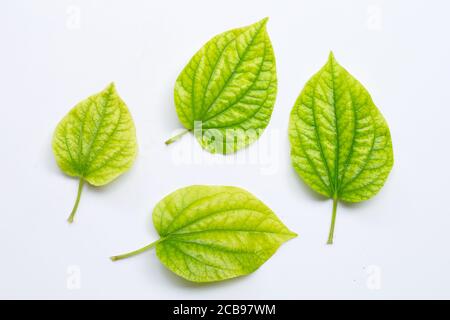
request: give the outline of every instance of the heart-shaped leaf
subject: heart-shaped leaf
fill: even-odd
[[[249,274],[257,269],[274,254],[282,243],[297,236],[290,231],[267,206],[247,191],[235,187],[213,186],[190,186],[176,191],[166,197],[157,204],[153,212],[153,223],[161,238],[152,244],[130,253],[110,258],[114,261],[129,257],[143,252],[155,246],[157,256],[166,267],[178,275],[188,280],[196,282],[210,282],[223,280]]]
[[[82,189],[85,182],[95,186],[101,186],[110,182],[129,169],[132,165],[137,153],[137,143],[134,123],[126,105],[119,96],[115,88],[114,84],[110,84],[105,90],[86,99],[75,106],[63,119],[58,125],[55,131],[52,145],[54,154],[58,165],[67,175],[79,178],[79,186],[76,202],[68,221],[73,222],[80,198]]]
[[[212,153],[232,153],[247,146],[258,139],[269,122],[275,101],[277,89],[277,83],[275,59],[271,43],[266,30],[267,18],[246,27],[231,30],[216,36],[209,41],[195,54],[176,80],[174,94],[177,114],[186,130],[173,138],[168,140],[165,144],[170,144],[184,134],[192,131],[203,148]]]
[[[337,204],[338,200],[357,202],[369,199],[377,193],[384,184],[393,165],[393,152],[390,132],[387,123],[375,105],[366,89],[336,61],[331,52],[328,61],[323,68],[308,81],[296,102],[290,115],[289,134],[291,146],[291,155],[293,166],[302,179],[314,190],[334,200],[332,219],[328,243],[332,244]]]

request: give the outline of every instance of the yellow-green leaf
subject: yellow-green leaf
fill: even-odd
[[[268,124],[270,120],[277,92],[277,81],[275,59],[270,39],[266,30],[267,18],[249,26],[228,31],[216,36],[209,41],[195,54],[179,76],[175,85],[174,95],[177,113],[180,121],[186,129],[184,133],[192,131],[203,148],[213,153],[232,153],[256,141]],[[178,139],[180,135],[167,141],[168,144]]]
[[[282,243],[295,237],[295,233],[291,232],[266,205],[250,193],[237,187],[215,186],[190,186],[173,192],[158,203],[153,212],[153,223],[161,238],[149,245],[133,252],[110,258],[114,261],[129,257],[143,252],[151,248],[156,247],[157,256],[166,267],[178,275],[188,280],[196,282],[210,282],[223,280],[249,274],[257,269],[274,254]]]
[[[357,202],[369,199],[377,193],[384,184],[393,165],[393,154],[391,137],[388,125],[382,115],[373,102],[370,95],[360,82],[356,79],[336,61],[331,52],[328,61],[323,68],[308,81],[293,107],[290,118],[289,135],[291,146],[291,155],[293,166],[302,179],[315,191],[334,200],[332,222],[328,243],[332,244],[337,204],[338,200]]]
[[[85,182],[95,186],[101,186],[107,184],[129,169],[132,165],[137,153],[137,147],[135,127],[127,106],[119,96],[113,83],[104,90],[80,102],[66,115],[58,125],[55,131],[52,144],[54,154],[58,165],[67,175],[79,178],[79,185],[77,199],[73,210],[68,221],[72,223],[79,202],[82,189]]]

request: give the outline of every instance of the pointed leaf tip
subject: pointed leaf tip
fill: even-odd
[[[269,17],[266,17],[264,18],[257,23],[262,24],[263,28],[266,28],[267,23],[269,19]]]
[[[269,20],[269,17],[266,17],[252,24],[252,26],[257,26],[261,25],[264,29],[266,25],[268,20]]]
[[[334,54],[332,50],[330,50],[328,60],[331,61],[336,61]]]
[[[112,93],[117,92],[116,87],[114,82],[110,82],[106,87],[104,90],[104,92]]]

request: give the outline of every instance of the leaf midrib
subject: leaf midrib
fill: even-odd
[[[84,157],[85,158],[83,162],[86,162],[81,166],[83,166],[82,175],[84,179],[88,169],[88,161],[90,153],[91,153],[92,147],[97,138],[103,124],[104,119],[106,118],[106,114],[107,106],[110,102],[112,93],[110,88],[107,92],[105,96],[105,100],[102,106],[102,112],[100,118],[100,119],[95,127],[95,130],[89,143],[89,145],[86,153]],[[94,101],[94,104],[97,104],[97,101]],[[82,139],[82,133],[79,138]],[[95,111],[98,112],[97,108]],[[84,120],[83,123],[85,122]]]
[[[343,191],[345,187],[341,185],[344,181],[349,165],[351,158],[352,160],[354,149],[354,144],[356,139],[357,127],[358,120],[357,115],[353,94],[350,88],[349,90],[349,94],[351,102],[353,114],[353,125],[354,125],[352,138],[352,142],[350,148],[350,150],[345,162],[343,171],[342,176],[342,177],[339,182],[339,196],[341,192],[342,191]]]
[[[238,232],[246,233],[269,234],[269,235],[294,236],[294,234],[290,232],[281,232],[271,231],[255,230],[243,229],[221,228],[217,228],[213,229],[208,229],[196,231],[192,231],[181,233],[171,233],[163,237],[164,238],[161,242],[169,240],[175,239],[182,236],[193,235],[211,232],[227,232],[234,233],[232,232],[240,233]]]
[[[330,61],[330,69],[332,85],[332,103],[334,111],[335,124],[336,136],[335,159],[335,165],[334,188],[334,192],[333,196],[335,199],[338,195],[338,184],[339,178],[338,180],[339,168],[339,155],[340,151],[339,136],[338,121],[338,117],[335,97],[336,93],[335,92],[335,84],[334,63],[332,58]]]
[[[205,112],[203,112],[206,94],[211,83],[212,78],[215,73],[217,69],[217,67],[224,54],[224,52],[228,49],[229,45],[245,32],[245,29],[238,34],[237,34],[225,44],[224,48],[221,50],[218,58],[215,62],[207,82],[203,95],[202,102],[200,108],[202,115],[201,117],[203,118],[205,114]],[[194,118],[195,120],[194,106],[193,104],[193,112]],[[206,49],[205,47],[205,57],[206,55]],[[212,42],[216,45],[217,46],[216,42]],[[213,41],[215,40],[214,38]]]
[[[261,75],[263,64],[264,64],[267,52],[267,48],[265,42],[264,45],[264,53],[261,62],[258,67],[258,71],[255,77],[255,81],[249,86],[245,92],[238,97],[236,101],[235,101],[227,107],[219,112],[203,120],[201,120],[205,123],[210,120],[215,118],[227,111],[241,101],[247,94],[250,90],[252,90],[260,75]],[[263,104],[261,104],[257,109],[252,116],[246,117],[243,121],[239,122],[241,123],[251,118],[262,109]],[[230,124],[230,126],[237,125],[235,124]],[[268,87],[269,89],[271,84],[270,83]],[[267,99],[267,96],[264,102],[264,104]],[[256,33],[255,37],[255,39],[257,35]],[[206,125],[205,129],[208,127]]]
[[[232,78],[234,78],[236,71],[240,66],[248,53],[256,38],[262,29],[265,25],[265,23],[262,23],[258,28],[256,31],[249,44],[245,49],[245,50],[242,56],[239,60],[233,71],[227,79],[219,92],[213,101],[202,115],[202,119],[195,119],[197,120],[201,120],[205,122],[215,117],[217,115],[214,115],[210,117],[205,120],[203,117],[208,114],[209,111],[214,105],[225,89],[228,85]]]
[[[95,160],[96,159],[103,153],[106,147],[111,141],[113,136],[114,136],[118,129],[121,123],[123,115],[123,113],[119,105],[119,117],[116,124],[111,132],[105,140],[104,144],[101,147],[92,158],[89,162],[87,166],[88,170],[86,175],[89,175],[103,167],[110,161],[114,158],[114,156],[110,156],[107,160],[105,160],[103,165],[99,166],[98,168],[92,169],[90,167]],[[125,145],[119,149],[119,153],[129,146]]]
[[[324,163],[326,167],[330,185],[328,187],[329,191],[331,192],[330,197],[334,196],[333,195],[333,191],[332,186],[334,182],[332,178],[330,169],[329,168],[328,163],[324,154],[322,143],[319,132],[318,131],[318,125],[316,117],[316,103],[315,98],[318,82],[320,78],[324,71],[323,69],[321,72],[320,70],[319,76],[315,81],[313,88],[313,94],[312,105],[311,109],[313,114],[314,130],[318,144],[322,160]]]
[[[178,232],[184,230],[187,228],[194,225],[200,221],[205,220],[214,216],[222,214],[227,212],[234,211],[240,211],[244,210],[252,212],[256,212],[261,214],[262,213],[258,211],[253,209],[241,208],[226,208],[228,209],[216,210],[218,211],[209,212],[205,215],[191,221],[177,229],[176,229],[169,233],[170,234],[176,234],[174,233],[180,234],[182,234]]]

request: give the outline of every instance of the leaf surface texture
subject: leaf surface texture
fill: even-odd
[[[390,131],[387,123],[378,109],[373,102],[371,96],[361,83],[339,64],[331,53],[325,66],[308,81],[298,98],[292,110],[289,125],[289,137],[291,145],[291,157],[294,168],[301,178],[315,191],[334,200],[332,225],[328,243],[332,244],[337,201],[358,202],[371,198],[382,188],[392,168],[394,160]]]
[[[181,277],[194,282],[213,282],[232,278],[249,274],[256,270],[273,255],[282,243],[297,236],[290,231],[267,206],[250,193],[237,187],[217,186],[190,186],[176,191],[167,196],[158,203],[153,212],[153,223],[161,238],[148,246],[130,253],[119,256],[112,257],[113,261],[129,257],[155,247],[158,258],[169,269]]]
[[[201,127],[195,130],[197,140],[207,150],[213,153],[231,153],[247,146],[256,140],[269,123],[275,101],[277,89],[277,83],[275,59],[271,43],[266,30],[267,18],[249,26],[228,31],[216,36],[209,41],[195,54],[176,80],[174,94],[177,114],[184,127],[190,131],[194,130],[195,123],[201,123]]]
[[[330,53],[330,58],[325,66],[308,81],[296,102],[291,114],[289,128],[289,134],[291,145],[291,156],[294,167],[298,173],[309,186],[319,193],[330,198],[336,197],[341,200],[352,202],[362,201],[368,199],[377,193],[383,185],[393,165],[393,154],[391,136],[387,123],[375,105],[366,89],[335,60],[334,56]]]
[[[90,97],[76,105],[63,119],[58,125],[54,134],[53,143],[53,151],[59,167],[68,175],[80,178],[95,186],[101,186],[110,182],[129,169],[133,163],[137,152],[137,147],[135,127],[127,107],[116,91],[114,84],[111,84],[103,91]]]
[[[112,82],[106,89],[97,94],[93,95],[77,104],[59,123],[54,133],[52,144],[53,152],[57,163],[61,170],[70,176],[79,178],[78,192],[74,207],[68,219],[69,224],[73,222],[79,203],[84,183],[88,183],[95,186],[101,186],[107,184],[129,169],[132,165],[137,153],[136,130],[131,116],[126,105],[118,94]]]

